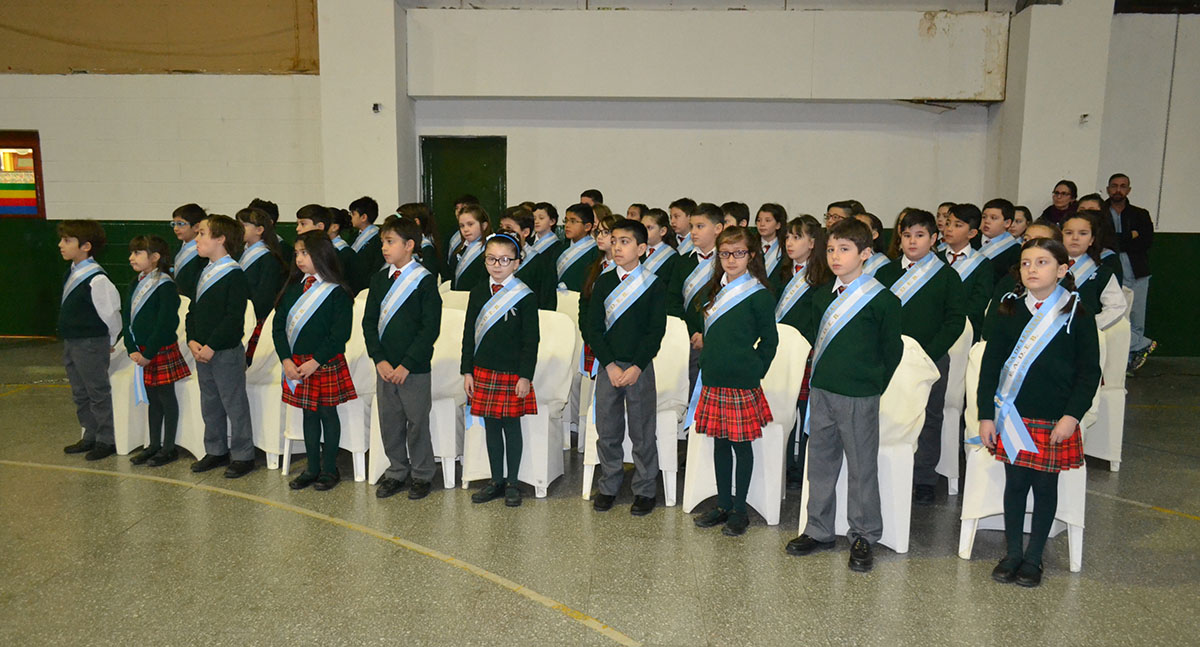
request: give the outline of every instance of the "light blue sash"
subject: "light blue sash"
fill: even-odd
[[[892,285],[891,290],[900,300],[903,306],[930,281],[945,264],[934,253],[929,253],[924,257],[915,263]]]
[[[226,275],[235,270],[241,271],[240,265],[229,256],[226,256],[218,261],[210,262],[201,272],[197,286],[196,293],[196,300],[198,301],[208,289]]]
[[[181,249],[175,258],[171,271],[175,273],[197,258],[198,254],[196,241],[192,240],[182,245]]]
[[[556,265],[557,277],[561,282],[564,275],[568,269],[588,252],[596,247],[596,243],[594,237],[590,236],[586,236],[572,244],[558,257]]]
[[[615,262],[606,259],[602,261],[602,269],[600,275],[610,272],[615,271],[616,267]]]
[[[530,246],[532,251],[528,258],[532,258],[534,255],[542,253],[551,248],[558,240],[557,236],[552,232],[548,232],[540,238],[536,239],[532,245]]]
[[[325,281],[312,286],[299,297],[288,313],[285,328],[290,349],[294,347],[299,334],[314,314],[324,302],[339,286],[331,282]]]
[[[393,282],[382,302],[377,327],[377,334],[381,337],[394,314],[405,304],[407,300],[415,291],[423,278],[431,274],[423,266],[413,263],[413,269],[408,270],[399,280]]]
[[[335,236],[331,239],[336,250],[341,251],[352,247],[339,235]]]
[[[960,278],[964,281],[970,276],[972,272],[982,264],[986,256],[977,251],[971,254],[950,266],[959,274]],[[950,250],[947,250],[947,255],[953,254]],[[968,246],[964,249],[970,248]]]
[[[63,289],[60,303],[65,301],[68,295],[76,288],[83,284],[94,275],[103,273],[102,269],[98,263],[94,258],[89,258],[76,264],[68,276]]]
[[[697,265],[685,280],[682,290],[683,303],[685,311],[699,293],[705,284],[711,277],[715,260],[715,252],[710,258],[698,261]]]
[[[672,248],[665,241],[655,248],[654,253],[647,256],[643,264],[646,268],[652,272],[657,272],[668,259],[677,254],[676,250]]]
[[[1099,267],[1095,261],[1090,256],[1085,254],[1078,260],[1075,263],[1069,270],[1073,275],[1075,279],[1075,284],[1077,289],[1082,286],[1095,275]]]
[[[680,239],[676,248],[677,253],[681,255],[686,255],[694,250],[694,244],[690,233]]]
[[[447,263],[453,263],[455,251],[458,248],[462,241],[461,232],[456,229],[450,238],[447,251]]]
[[[704,329],[705,335],[715,322],[754,293],[766,289],[760,282],[747,272],[723,287],[719,292],[705,316],[704,323]]]
[[[504,317],[525,297],[533,294],[532,290],[523,282],[514,276],[507,285],[488,299],[477,316],[474,329],[475,350],[477,350],[485,334],[499,321]]]
[[[985,244],[978,251],[988,258],[993,259],[1006,250],[1011,247],[1020,243],[1008,232],[1004,233]]]
[[[878,294],[886,289],[871,276],[863,274],[846,287],[845,291],[835,298],[822,316],[818,330],[817,338],[814,344],[812,367],[814,372],[824,351],[841,330]]]
[[[617,288],[610,292],[604,301],[605,322],[606,330],[610,330],[615,323],[648,289],[657,279],[656,275],[644,265],[639,264],[636,268],[627,275],[624,280],[619,283]]]
[[[1112,256],[1114,256],[1117,254],[1112,250],[1107,248],[1103,248],[1100,253],[1101,259],[1106,259]]]
[[[243,271],[248,270],[253,263],[260,258],[271,252],[264,242],[260,241],[255,243],[246,249],[241,256],[238,262]]]
[[[945,253],[949,250],[948,245],[945,241],[940,241],[935,248],[935,251],[939,253]]]
[[[776,322],[781,321],[786,315],[806,293],[810,287],[809,283],[806,279],[807,269],[807,264],[804,272],[793,275],[793,276],[785,288],[775,311],[775,318]]]
[[[771,242],[768,249],[764,254],[764,261],[767,274],[770,275],[774,272],[782,257],[780,241],[778,235],[775,240]]]
[[[465,271],[482,253],[484,249],[484,245],[482,240],[477,240],[467,245],[455,268],[455,285],[459,281],[462,275]]]
[[[170,277],[157,270],[153,271],[139,282],[131,298],[131,310],[128,331],[131,341],[137,344],[133,331],[133,323],[140,311],[157,288],[166,283],[174,283]],[[144,382],[144,367],[135,363],[134,378],[135,404],[148,404],[148,397]]]
[[[361,251],[369,241],[378,235],[380,229],[375,224],[370,224],[360,232],[353,243],[352,247],[356,253]]]
[[[885,254],[875,252],[863,265],[863,273],[873,276],[878,270],[891,261]]]

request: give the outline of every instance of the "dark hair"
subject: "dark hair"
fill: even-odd
[[[1036,238],[1025,242],[1021,248],[1022,256],[1025,250],[1036,248],[1043,249],[1052,254],[1059,265],[1066,265],[1069,261],[1069,254],[1061,242],[1047,238]],[[1020,262],[1012,269],[1016,280],[1011,296],[1007,295],[1001,301],[997,309],[999,314],[1009,316],[1016,312],[1013,304],[1024,298],[1027,289],[1021,280],[1020,273]],[[1074,276],[1068,271],[1060,283],[1068,292],[1076,292]],[[1082,312],[1083,308],[1077,296],[1073,296],[1068,302],[1061,312],[1069,312],[1074,308],[1078,308],[1077,312]]]
[[[632,203],[627,210],[630,209],[636,209],[638,213],[638,219],[645,215],[649,211],[649,207],[643,203]]]
[[[542,210],[546,212],[548,217],[556,224],[560,218],[556,208],[551,203],[545,202],[537,202],[531,210],[532,211]]]
[[[235,216],[238,221],[258,226],[263,228],[262,240],[276,261],[281,267],[285,267],[277,236],[276,237],[274,222],[266,211],[253,207],[248,207],[238,211]]]
[[[1051,239],[1056,241],[1062,244],[1063,239],[1060,227],[1054,223],[1044,219],[1040,219],[1030,223],[1028,227],[1045,227],[1051,230]],[[1028,228],[1027,228],[1025,236],[1028,238]]]
[[[911,208],[906,210],[905,214],[901,220],[900,227],[901,232],[913,227],[924,227],[931,236],[936,238],[938,232],[936,224],[936,218],[932,213],[919,209]]]
[[[1108,183],[1112,183],[1115,179],[1124,179],[1130,181],[1129,176],[1123,173],[1115,173],[1109,177]]]
[[[472,194],[463,194],[456,198],[454,203],[456,207],[459,205],[480,204],[479,198]]]
[[[161,237],[154,235],[139,235],[132,238],[129,243],[129,252],[146,251],[148,254],[157,253],[161,256],[155,268],[162,273],[168,273],[172,264],[172,254],[166,241]]]
[[[724,225],[724,214],[720,207],[712,203],[703,202],[697,205],[688,217],[693,217],[698,216],[706,218],[715,225]]]
[[[91,243],[90,257],[95,257],[104,250],[107,241],[105,232],[100,222],[92,219],[81,219],[77,220],[63,220],[56,227],[59,238],[76,238],[80,247],[87,243]]]
[[[748,205],[741,202],[732,201],[721,204],[721,210],[723,215],[730,215],[735,219],[735,223],[739,226],[743,226],[742,223],[749,224],[749,218],[750,218]]]
[[[1076,201],[1077,204],[1087,201],[1094,201],[1103,206],[1104,200],[1098,193],[1093,192],[1080,197]]]
[[[1012,202],[1003,198],[994,198],[984,203],[982,210],[985,211],[989,209],[997,209],[1001,211],[1004,222],[1011,222],[1014,216],[1014,206]]]
[[[209,214],[206,219],[209,226],[209,233],[212,238],[224,237],[224,250],[235,259],[239,257],[244,247],[244,229],[238,221],[226,215],[220,214]]]
[[[855,218],[851,217],[838,222],[829,229],[827,237],[828,242],[834,239],[848,240],[854,243],[859,252],[869,249],[873,249],[871,232],[869,226]]]
[[[866,212],[864,205],[859,201],[855,199],[848,199],[843,202],[850,207],[852,215],[858,215]]]
[[[485,239],[492,233],[492,229],[489,217],[485,209],[480,204],[466,204],[458,215],[459,219],[463,215],[470,215],[480,224],[482,237]],[[455,254],[460,254],[466,249],[468,242],[464,239],[455,250]]]
[[[1017,212],[1021,212],[1024,213],[1027,224],[1031,224],[1033,220],[1031,212],[1027,206],[1021,205],[1015,205],[1014,208],[1014,219]]]
[[[647,244],[648,233],[645,225],[638,220],[626,218],[619,218],[610,231],[614,233],[618,230],[628,231],[632,233],[634,239],[637,244]]]
[[[317,204],[308,204],[297,210],[296,215],[297,220],[306,219],[310,221],[315,225],[320,225],[322,229],[327,231],[332,220],[330,209],[324,206]]]
[[[596,219],[594,210],[591,206],[581,203],[577,203],[570,206],[566,210],[566,214],[573,214],[579,217],[582,222],[586,224],[595,224]]]
[[[339,235],[352,227],[351,217],[348,210],[335,207],[328,207],[331,218],[331,225],[337,225],[338,229]]]
[[[825,252],[826,242],[826,232],[819,222],[812,215],[804,214],[791,219],[786,226],[786,234],[792,234],[802,237],[806,235],[814,239],[814,246],[807,262],[806,281],[812,286],[818,286],[832,279],[832,275]],[[793,277],[793,263],[788,262],[784,268],[782,274],[784,284]]]
[[[306,252],[312,260],[316,273],[325,281],[337,284],[348,293],[352,294],[344,280],[343,269],[335,248],[332,242],[324,232],[311,230],[298,235],[294,244],[303,245]],[[283,294],[291,284],[299,284],[304,274],[297,265],[293,264],[289,277],[276,300],[276,306]]]
[[[956,203],[948,201],[945,201],[940,203],[937,208],[940,210],[942,207],[946,207],[950,209],[954,207]]]
[[[1055,184],[1054,188],[1061,186],[1066,186],[1070,192],[1071,197],[1073,202],[1078,194],[1077,185],[1072,181],[1065,179],[1063,179]]]
[[[843,210],[847,215],[847,217],[853,217],[855,215],[855,210],[853,204],[848,201],[836,201],[827,205],[826,212],[835,208]]]
[[[187,222],[192,226],[196,226],[207,217],[205,210],[195,203],[189,203],[176,208],[172,214],[172,219],[181,219]]]
[[[865,218],[874,238],[873,238],[871,247],[874,252],[881,253],[885,251],[885,248],[882,234],[883,230],[883,223],[878,217],[871,213],[865,211],[854,215],[853,218]],[[905,213],[909,212],[913,208],[906,208]]]
[[[277,223],[280,215],[279,208],[277,204],[271,201],[264,200],[259,198],[255,198],[249,203],[248,208],[256,208],[261,210],[268,214],[273,223]]]
[[[586,278],[580,291],[581,298],[585,299],[590,298],[594,284],[601,272],[601,268],[606,259],[606,254],[599,252],[587,271]],[[593,230],[593,234],[601,228],[605,229],[611,233],[616,224],[625,218],[616,216],[610,212],[606,215],[599,218]]]
[[[978,207],[970,203],[959,203],[950,208],[950,214],[955,218],[967,224],[969,228],[978,230],[981,225],[982,216],[981,211]]]
[[[744,227],[731,226],[724,228],[717,238],[714,251],[717,255],[712,274],[707,285],[707,296],[703,305],[702,312],[708,310],[711,306],[722,286],[721,282],[725,274],[720,264],[719,253],[722,245],[741,243],[745,245],[750,255],[747,268],[747,272],[760,282],[768,291],[772,291],[772,287],[767,275],[762,254],[759,248],[757,235]]]
[[[404,240],[414,242],[414,252],[419,252],[422,241],[422,232],[418,223],[412,219],[405,217],[388,217],[381,226],[380,235],[390,232],[395,234]]]
[[[515,258],[519,261],[522,257],[522,250],[519,241],[512,234],[502,231],[486,237],[485,248],[494,244],[501,245],[507,245],[511,247]]]
[[[892,226],[892,234],[886,250],[885,255],[892,259],[900,258],[901,254],[902,223],[905,215],[914,208],[910,207],[905,207],[900,210],[896,217]],[[875,245],[872,245],[873,250]]]
[[[781,231],[788,223],[788,218],[786,210],[782,205],[775,203],[763,203],[755,214],[768,213],[779,224]]]
[[[516,223],[519,230],[513,233],[520,237],[524,238],[522,231],[529,230],[531,237],[534,227],[534,217],[531,211],[520,205],[507,208],[499,220],[510,219]]]
[[[378,203],[372,198],[368,196],[363,196],[350,203],[349,210],[366,217],[369,223],[374,223],[378,215]]]
[[[1063,229],[1068,222],[1074,219],[1081,219],[1088,223],[1091,230],[1092,240],[1085,253],[1098,263],[1101,261],[1100,248],[1101,250],[1101,215],[1099,211],[1085,210],[1076,212],[1067,216],[1062,223]]]
[[[667,212],[659,208],[652,208],[643,214],[643,218],[649,217],[654,219],[655,224],[668,230],[668,235],[663,236],[663,242],[673,248],[677,248],[678,242],[671,229],[670,222],[670,218]]]
[[[695,201],[687,197],[682,197],[670,203],[668,209],[678,209],[688,216],[691,216],[695,211],[698,205]]]
[[[604,203],[603,195],[601,191],[597,189],[587,189],[580,194],[580,199],[587,198],[598,204]]]

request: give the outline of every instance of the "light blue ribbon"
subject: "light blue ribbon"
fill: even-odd
[[[360,232],[353,243],[352,247],[356,253],[361,251],[366,244],[378,234],[379,230],[378,225],[370,224]]]

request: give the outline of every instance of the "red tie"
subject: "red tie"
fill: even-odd
[[[794,267],[794,275],[797,275],[801,273],[805,265],[801,264],[796,264]]]
[[[704,254],[697,252],[697,258],[701,260],[707,260],[711,257],[712,253],[711,251],[709,254]]]
[[[401,271],[399,270],[395,270],[391,275],[391,280],[394,281],[401,275]]]
[[[310,276],[304,279],[303,292],[305,292],[312,287],[312,286],[316,281],[315,277]]]
[[[1037,302],[1035,305],[1035,310],[1039,310],[1040,308],[1043,304],[1043,302]]]
[[[502,285],[493,283],[492,285],[491,283],[491,291],[493,295],[494,295],[500,291],[503,287]]]
[[[627,272],[620,277],[621,282],[622,281],[624,281],[629,275]]]
[[[963,253],[951,253],[951,255],[952,259],[950,264],[953,265],[960,258],[964,256],[965,256],[965,252]]]
[[[1071,269],[1076,262],[1074,259],[1069,259],[1068,266]]]
[[[770,245],[764,245],[763,247],[763,251],[764,255],[768,253],[770,248]]]
[[[846,287],[847,286],[838,286],[837,289],[839,296],[841,294],[845,291]]]
[[[647,256],[649,256],[653,254],[655,250],[655,248],[654,247],[650,247],[647,252]]]

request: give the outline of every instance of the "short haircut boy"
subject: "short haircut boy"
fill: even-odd
[[[731,201],[722,204],[721,209],[723,214],[727,214],[733,217],[739,226],[743,223],[749,223],[750,215],[748,205],[741,202]]]
[[[595,224],[595,214],[593,209],[591,206],[581,203],[576,203],[567,208],[566,212],[568,215],[573,214],[580,218],[581,221],[585,224]]]
[[[254,198],[247,207],[260,209],[267,213],[270,217],[273,223],[277,223],[280,216],[279,208],[277,204],[271,201],[264,200],[259,198]]]
[[[535,212],[539,210],[545,211],[547,215],[553,223],[557,224],[559,217],[558,211],[551,203],[545,202],[538,202],[531,211]]]
[[[695,211],[698,205],[695,201],[689,198],[683,197],[671,202],[669,205],[668,209],[678,209],[686,215],[691,216]]]
[[[57,225],[57,233],[60,238],[73,238],[77,240],[80,247],[88,243],[92,244],[88,255],[93,258],[103,251],[107,242],[106,235],[100,222],[95,220],[64,220]]]
[[[622,218],[616,222],[612,228],[613,235],[618,231],[626,231],[632,234],[637,244],[647,244],[648,234],[647,230],[644,224],[637,220],[625,218]]]
[[[996,209],[1000,210],[1003,218],[1006,223],[1010,223],[1013,219],[1015,215],[1015,208],[1012,202],[1003,198],[994,198],[983,204],[983,210],[992,209]]]
[[[207,219],[210,234],[212,238],[224,237],[224,248],[228,254],[236,259],[240,256],[244,245],[244,229],[240,223],[229,216],[218,214],[210,214]]]
[[[910,209],[906,213],[901,222],[900,232],[915,227],[922,227],[932,236],[938,233],[935,216],[927,211],[919,209]]]
[[[180,219],[186,221],[192,226],[196,226],[207,217],[205,210],[195,203],[189,203],[176,208],[172,214],[172,219]]]
[[[378,204],[374,199],[368,196],[363,196],[350,203],[349,210],[366,217],[369,223],[374,223],[378,215]]]
[[[406,218],[393,218],[389,217],[380,227],[380,235],[388,233],[393,233],[405,241],[412,241],[415,245],[419,246],[422,241],[422,233],[419,225],[413,220]]]
[[[828,240],[839,239],[848,240],[854,243],[858,251],[872,249],[872,233],[868,225],[852,217],[838,222],[829,231]]]
[[[704,202],[696,205],[688,217],[693,217],[698,216],[706,218],[715,225],[724,225],[724,213],[720,207],[713,203]]]
[[[981,210],[976,205],[969,203],[959,203],[953,205],[950,209],[950,215],[968,225],[969,229],[980,229],[982,218]]]
[[[332,221],[331,209],[327,207],[317,204],[309,204],[300,208],[296,213],[297,221],[306,219],[313,223],[314,226],[318,226],[327,232]]]
[[[940,210],[944,207],[948,209],[952,209],[956,203],[948,201],[940,203],[937,208]]]
[[[591,199],[595,204],[603,204],[604,202],[602,191],[592,188],[594,189],[588,189],[582,192],[580,196],[581,200],[585,198]]]
[[[506,209],[501,218],[502,219],[510,219],[516,222],[519,230],[528,230],[532,232],[534,228],[534,218],[533,213],[522,206],[514,206]],[[520,235],[522,231],[517,231],[516,234]]]

